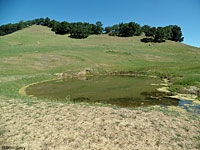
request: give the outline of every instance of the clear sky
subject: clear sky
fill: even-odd
[[[101,20],[105,27],[106,26],[117,24],[121,22],[128,22],[133,21],[142,25],[158,26],[177,25],[181,27],[183,33],[184,39],[183,43],[198,47],[200,47],[200,0],[0,0],[0,25],[10,23],[15,23],[21,20],[30,20],[43,17],[45,18],[47,17],[58,21],[79,22],[77,21],[94,23]]]

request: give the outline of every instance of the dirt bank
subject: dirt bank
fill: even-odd
[[[3,97],[0,97],[0,118],[1,116],[0,125],[0,146],[23,146],[27,149],[42,150],[49,150],[53,149],[68,150],[72,149],[89,150],[87,149],[96,150],[116,150],[139,149],[137,150],[148,149],[168,149],[199,149],[200,147],[199,139],[200,135],[200,122],[198,116],[196,117],[187,113],[180,114],[174,112],[160,111],[144,109],[133,110],[123,109],[116,109],[105,107],[88,106],[75,104],[50,103],[40,102],[30,102],[28,103],[21,100],[17,100],[11,99],[7,100]]]

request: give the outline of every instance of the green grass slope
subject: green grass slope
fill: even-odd
[[[164,43],[151,43],[153,44],[139,42],[142,37],[113,37],[106,35],[93,35],[85,39],[72,39],[68,37],[70,35],[57,35],[49,28],[35,25],[12,34],[0,37],[0,87],[2,87],[0,91],[1,94],[10,93],[12,88],[17,89],[25,84],[45,79],[53,78],[55,73],[64,73],[73,74],[83,70],[85,68],[91,68],[92,72],[96,74],[108,73],[116,71],[126,71],[145,72],[151,75],[165,75],[170,76],[175,85],[193,85],[200,81],[200,49],[180,43],[178,43],[171,41],[167,41]]]

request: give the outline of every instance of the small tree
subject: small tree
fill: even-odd
[[[145,36],[150,37],[155,37],[156,32],[156,28],[154,27],[152,27],[146,31]]]
[[[165,29],[161,27],[158,27],[156,30],[154,41],[157,42],[164,42],[167,37],[167,34]]]
[[[89,23],[88,28],[90,32],[90,34],[97,34],[97,26],[94,24],[90,24]]]
[[[130,36],[131,34],[132,36],[132,32],[130,32],[129,27],[130,26],[126,23],[124,23],[126,24],[123,23],[119,24],[119,36],[126,37]]]
[[[72,27],[70,31],[70,36],[71,38],[75,38],[79,39],[86,38],[88,37],[90,33],[89,28],[89,23],[85,23],[77,22],[79,23],[74,23],[73,22]]]
[[[105,31],[106,34],[110,33],[112,31],[112,27],[105,27],[104,31]]]
[[[44,23],[45,19],[43,18],[39,18],[41,19],[36,19],[36,24],[39,25],[44,25]]]
[[[166,35],[166,39],[168,39],[168,40],[172,38],[172,26],[170,25],[171,26],[167,26],[163,28],[165,31]]]
[[[128,26],[127,30],[128,28],[126,35],[127,36],[133,36],[135,34],[136,30],[136,24],[134,22],[130,22],[129,21]]]
[[[17,26],[18,30],[24,29],[22,28],[25,28],[25,24],[23,20],[19,20],[21,21],[17,24],[18,28]]]
[[[136,36],[140,36],[142,33],[142,29],[140,25],[136,23],[135,26],[136,30],[134,34]]]
[[[141,29],[142,31],[146,36],[147,33],[147,31],[148,33],[151,27],[148,25],[144,25],[144,27],[143,25]]]
[[[172,30],[172,35],[171,40],[178,42],[182,42],[184,39],[184,37],[182,37],[182,32],[180,27],[176,25],[173,26],[171,32]]]
[[[112,31],[119,32],[119,25],[117,24],[112,26]]]
[[[96,30],[95,34],[102,34],[103,28],[102,26],[104,25],[100,22],[102,21],[97,21],[96,24]]]
[[[46,26],[50,27],[50,19],[47,17],[44,21],[44,26]]]
[[[53,26],[53,30],[55,30],[56,34],[64,34],[62,35],[70,33],[71,28],[71,24],[65,21],[64,21],[60,23],[55,23],[54,28]]]
[[[51,20],[50,22],[50,26],[52,29],[52,31],[56,31],[56,25],[60,23],[54,20]]]

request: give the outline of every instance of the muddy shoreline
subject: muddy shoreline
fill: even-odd
[[[113,72],[105,74],[92,74],[90,70],[91,69],[84,69],[84,70],[79,72],[72,75],[71,75],[64,73],[59,73],[53,74],[57,77],[49,80],[45,80],[40,82],[32,83],[21,88],[20,87],[19,94],[23,96],[27,96],[26,92],[25,91],[27,87],[40,83],[44,83],[45,82],[57,80],[64,79],[69,79],[74,78],[80,80],[87,80],[88,77],[101,76],[123,76],[138,77],[142,77],[157,78],[161,78],[162,81],[161,81],[160,85],[164,86],[163,87],[156,89],[160,92],[164,92],[171,96],[168,96],[168,97],[176,99],[180,99],[191,100],[196,101],[197,96],[193,94],[184,94],[176,92],[173,92],[169,91],[169,88],[172,83],[170,81],[167,77],[163,76],[164,77],[152,76],[146,74],[148,73],[142,72],[135,72],[131,71],[127,72],[122,71],[120,72]]]

